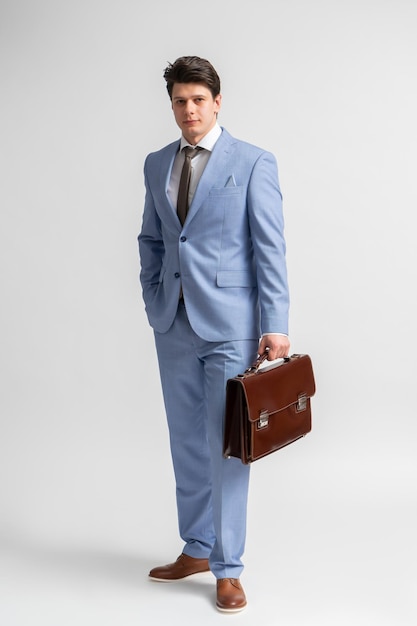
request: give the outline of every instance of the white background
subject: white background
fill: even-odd
[[[271,626],[412,625],[417,621],[416,526],[417,521],[416,404],[416,255],[414,213],[416,208],[417,6],[412,0],[257,0],[213,0],[203,3],[126,0],[0,0],[1,161],[0,266],[1,277],[0,418],[0,622],[2,626],[123,626],[152,624],[213,625],[228,619]],[[308,437],[252,467],[248,537],[243,580],[250,607],[237,617],[225,617],[214,610],[214,583],[210,576],[176,585],[157,585],[146,580],[150,567],[175,559],[182,547],[177,535],[173,479],[152,334],[146,322],[139,288],[137,242],[144,196],[142,169],[145,155],[178,137],[162,75],[167,62],[189,53],[207,57],[222,78],[223,106],[219,121],[235,136],[271,150],[278,159],[285,211],[291,300],[291,350],[312,355],[318,392],[313,400],[313,431]]]

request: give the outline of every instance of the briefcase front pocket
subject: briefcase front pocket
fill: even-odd
[[[244,464],[248,464],[284,447],[302,437],[311,431],[311,398],[315,392],[315,383],[311,360],[308,355],[291,355],[279,365],[270,369],[260,370],[255,364],[243,374],[228,380],[226,391],[226,403],[223,453],[225,457],[233,456],[241,459]]]

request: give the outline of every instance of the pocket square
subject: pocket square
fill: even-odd
[[[235,179],[233,173],[228,179],[226,183],[225,187],[235,187],[236,185]]]

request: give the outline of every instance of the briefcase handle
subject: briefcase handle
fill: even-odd
[[[269,348],[267,348],[265,352],[261,355],[258,355],[257,359],[256,360],[250,367],[246,369],[244,373],[247,374],[252,373],[256,373],[259,369],[263,362],[267,359],[268,355]],[[286,362],[290,361],[290,357],[284,357],[282,361]]]

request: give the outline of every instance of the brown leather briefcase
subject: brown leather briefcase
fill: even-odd
[[[227,381],[224,440],[223,452],[225,457],[238,457],[245,464],[249,464],[297,440],[311,431],[311,405],[310,398],[315,394],[315,382],[311,359],[306,354],[295,354],[286,358],[277,365],[260,369],[260,365],[267,358],[265,353],[243,373]]]

